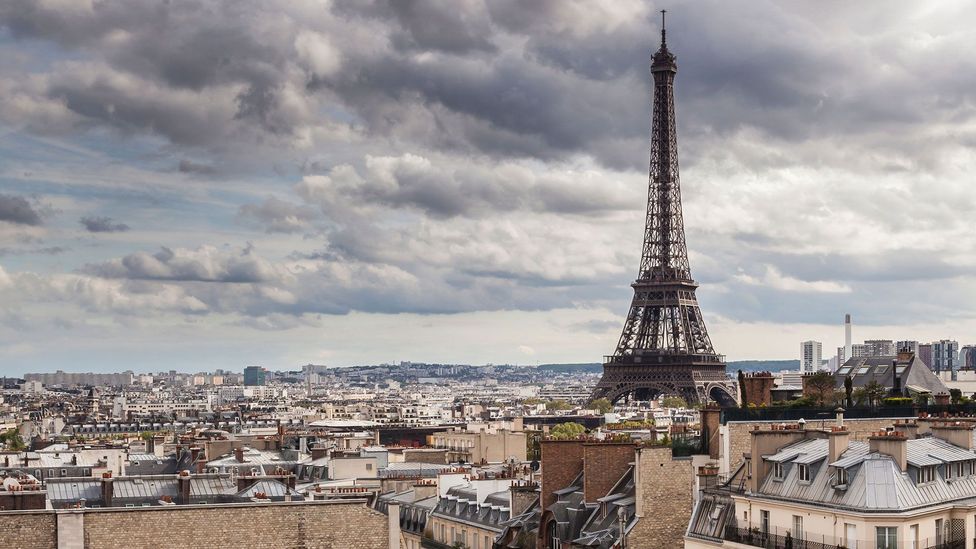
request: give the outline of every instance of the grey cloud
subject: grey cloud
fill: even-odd
[[[199,163],[185,159],[179,161],[177,168],[179,172],[184,173],[207,175],[212,175],[218,172],[213,166],[207,164]]]
[[[319,217],[313,209],[307,206],[293,204],[274,197],[269,197],[259,204],[248,204],[241,206],[238,212],[238,217],[246,223],[259,227],[269,233],[293,233],[302,231],[308,228],[313,221]]]
[[[0,194],[0,222],[6,222],[18,225],[38,226],[42,224],[42,220],[40,214],[28,200],[22,197],[14,195]]]
[[[82,218],[78,221],[88,232],[99,233],[124,232],[130,230],[129,226],[123,223],[115,223],[110,217],[100,216],[87,216]]]
[[[154,254],[139,252],[111,261],[86,265],[80,270],[84,273],[105,278],[189,282],[253,283],[265,282],[276,279],[280,275],[272,265],[247,249],[236,251],[222,251],[207,245],[194,250],[164,247]]]

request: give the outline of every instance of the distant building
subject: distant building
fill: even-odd
[[[851,356],[848,360],[851,358],[860,358],[873,356],[871,354],[872,350],[870,346],[866,344],[852,344],[851,349]]]
[[[837,347],[836,358],[836,366],[833,370],[834,372],[838,368],[845,363],[848,358],[846,347]]]
[[[960,353],[960,363],[964,368],[976,370],[976,345],[969,345],[962,347]]]
[[[959,368],[959,343],[956,341],[944,339],[932,343],[932,360],[931,369],[936,372],[947,371],[951,371]]]
[[[899,352],[907,351],[916,354],[918,353],[919,343],[917,340],[900,340],[896,342],[896,351]]]
[[[933,362],[933,349],[931,344],[919,344],[917,356],[931,369]]]
[[[883,356],[893,356],[897,354],[897,349],[893,340],[884,340],[880,339],[878,340],[867,340],[863,343],[868,346],[870,350],[868,356],[878,357]]]
[[[800,360],[800,372],[815,372],[820,369],[822,362],[822,342],[810,340],[801,343]]]
[[[928,394],[928,395],[949,394],[948,389],[944,382],[937,376],[917,357],[908,352],[893,356],[869,357],[859,357],[848,360],[835,374],[836,386],[837,390],[843,390],[845,378],[851,376],[854,389],[864,387],[872,382],[878,383],[890,392],[907,395]]]
[[[258,366],[249,366],[244,368],[244,377],[243,382],[245,386],[262,386],[266,384],[267,371],[263,368]]]

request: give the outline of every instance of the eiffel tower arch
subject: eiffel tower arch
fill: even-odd
[[[593,398],[605,397],[612,401],[630,397],[649,399],[664,394],[680,395],[690,403],[714,401],[726,406],[734,405],[738,397],[736,384],[727,379],[724,358],[713,349],[696,297],[697,285],[691,275],[684,230],[679,177],[673,86],[677,68],[676,59],[666,46],[666,32],[662,24],[661,48],[654,54],[651,69],[654,83],[648,200],[640,270],[633,285],[634,295],[619,341],[613,354],[605,357],[602,378],[592,394]]]

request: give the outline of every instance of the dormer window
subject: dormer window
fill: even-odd
[[[810,482],[810,474],[808,465],[804,464],[798,464],[797,468],[798,472],[798,477],[799,481],[804,482]]]
[[[956,476],[958,477],[962,477],[965,475],[964,471],[964,467],[965,463],[961,461],[955,464],[956,470]]]
[[[932,482],[936,479],[936,466],[924,466],[919,469],[919,482],[920,484]]]
[[[782,480],[784,477],[784,468],[782,462],[775,462],[773,466],[773,473],[774,479],[778,480]]]
[[[848,477],[847,470],[841,466],[836,469],[836,482],[835,484],[839,486],[848,484]]]

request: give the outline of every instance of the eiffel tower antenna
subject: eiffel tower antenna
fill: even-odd
[[[666,45],[666,31],[665,20],[666,10],[662,9],[661,11],[662,17],[661,36],[662,42],[662,46]]]
[[[677,69],[676,57],[667,49],[664,21],[666,11],[662,9],[662,40],[660,48],[654,55],[650,70],[654,80],[653,105],[647,210],[640,269],[633,285],[634,297],[619,340],[613,355],[605,357],[603,377],[593,392],[593,398],[605,397],[613,401],[632,396],[642,400],[668,394],[683,396],[690,403],[698,403],[713,399],[728,405],[734,404],[737,391],[725,374],[724,357],[715,352],[706,329],[696,297],[697,286],[691,275],[684,230],[679,177],[673,84]]]

